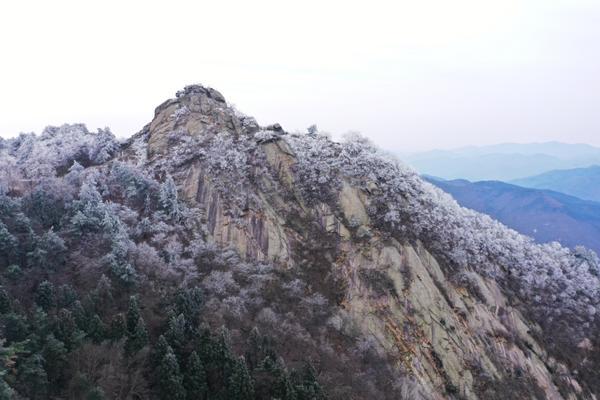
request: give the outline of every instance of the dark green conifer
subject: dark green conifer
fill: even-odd
[[[170,346],[167,340],[164,335],[160,335],[153,349],[152,358],[154,365],[159,365],[164,357],[167,353]]]
[[[180,355],[181,354],[186,342],[186,322],[185,318],[183,314],[179,314],[178,316],[172,316],[169,320],[168,329],[166,335],[168,341],[173,348],[176,353]]]
[[[110,327],[110,338],[113,340],[118,340],[125,336],[127,332],[125,316],[121,313],[114,316],[111,322]]]
[[[48,379],[44,366],[45,361],[42,355],[38,353],[35,353],[27,358],[18,366],[18,378],[20,386],[22,386],[26,395],[32,399],[42,399],[47,397]]]
[[[93,387],[87,394],[85,400],[107,400],[107,398],[103,390],[99,387]]]
[[[230,377],[229,377],[227,385],[227,399],[232,400],[254,400],[254,383],[252,378],[249,373],[247,366],[243,357],[234,362]]]
[[[19,314],[13,313],[7,314],[4,318],[4,336],[6,340],[10,343],[23,341],[27,337],[28,331],[28,325],[27,321],[25,317]]]
[[[99,314],[95,314],[90,320],[88,327],[87,334],[95,343],[99,343],[106,338],[106,327],[101,319],[98,315]]]
[[[138,321],[140,318],[140,312],[138,302],[136,296],[130,296],[129,300],[129,304],[126,319],[126,327],[128,333],[133,333],[138,325]]]
[[[36,304],[46,311],[47,311],[55,305],[55,291],[54,286],[50,281],[45,280],[39,284],[35,293],[35,300]]]
[[[8,293],[4,288],[0,286],[0,315],[3,314],[10,312],[11,308],[11,304],[10,297]]]
[[[311,363],[307,362],[296,380],[296,384],[297,400],[326,400],[327,398],[322,388],[316,378],[317,374],[316,371]]]
[[[61,340],[69,350],[73,349],[80,341],[84,336],[83,332],[78,327],[73,316],[72,312],[66,309],[62,309],[58,312],[54,326],[54,333],[57,339]]]
[[[202,400],[206,400],[208,393],[208,387],[206,371],[197,353],[195,351],[190,354],[188,359],[187,366],[184,377],[184,385],[189,399]]]
[[[132,332],[127,331],[127,339],[125,343],[125,350],[127,355],[131,355],[137,352],[141,349],[148,344],[148,333],[145,324],[144,320],[140,317],[137,324]]]
[[[51,334],[46,338],[46,342],[43,349],[43,355],[45,362],[45,369],[47,373],[48,379],[51,383],[60,383],[64,377],[64,374],[68,371],[66,370],[67,362],[67,350],[63,342],[55,338],[53,334]]]
[[[160,398],[164,400],[186,400],[186,392],[183,383],[183,377],[180,371],[178,360],[171,347],[169,346],[165,355],[162,360],[158,370],[158,389]]]

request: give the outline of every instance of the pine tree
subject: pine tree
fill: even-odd
[[[153,351],[152,358],[154,365],[159,365],[164,357],[167,353],[170,346],[167,340],[164,335],[160,335],[154,347]]]
[[[244,359],[243,357],[234,362],[232,373],[228,380],[227,386],[228,400],[250,400],[254,399],[254,385],[252,377],[250,375]]]
[[[46,398],[48,386],[48,381],[46,372],[44,366],[45,361],[42,355],[38,353],[35,353],[25,359],[23,363],[18,366],[18,376],[20,385],[24,387],[25,391],[29,398],[36,399]]]
[[[127,355],[131,355],[142,349],[142,348],[148,344],[148,333],[143,318],[140,317],[136,326],[132,332],[128,332],[127,339],[125,343],[125,350]]]
[[[45,256],[44,260],[38,260],[39,265],[47,269],[56,270],[63,266],[65,262],[67,249],[64,240],[51,229],[45,233],[40,239],[38,244]]]
[[[18,280],[24,276],[22,269],[17,265],[13,264],[8,266],[6,270],[6,274],[7,278],[14,282],[18,281]]]
[[[10,297],[8,293],[4,288],[4,287],[0,286],[0,314],[5,314],[11,311],[11,304]]]
[[[12,400],[16,399],[15,392],[8,384],[5,380],[14,370],[14,366],[20,362],[20,358],[19,353],[22,353],[23,349],[23,343],[14,344],[9,346],[5,346],[5,340],[0,337],[0,400]]]
[[[215,365],[216,355],[216,344],[211,334],[210,330],[206,326],[202,326],[197,333],[195,343],[196,341],[197,351],[199,356],[205,366],[210,369],[214,369]]]
[[[259,363],[264,359],[265,355],[265,340],[263,336],[259,332],[258,328],[254,327],[251,331],[248,337],[247,342],[247,352],[246,350],[245,358],[250,369],[252,370],[258,367]]]
[[[17,249],[18,243],[16,239],[9,231],[5,224],[0,220],[0,266],[4,266],[9,265],[14,258],[17,253]]]
[[[79,194],[79,199],[73,202],[73,209],[76,211],[70,222],[76,234],[81,235],[90,232],[97,232],[102,230],[102,222],[105,216],[105,209],[101,196],[96,187],[94,181],[82,183]]]
[[[31,237],[32,249],[26,252],[26,265],[30,268],[37,268],[46,269],[46,263],[49,257],[41,242],[43,240],[38,236],[34,234]]]
[[[48,380],[53,383],[59,383],[66,373],[67,361],[67,350],[63,342],[55,338],[51,333],[46,339],[46,342],[43,349],[43,355],[45,362],[45,369],[48,375]]]
[[[66,309],[61,309],[57,314],[56,323],[55,321],[54,331],[56,338],[62,341],[69,350],[73,349],[83,338],[84,334],[78,327],[72,312]]]
[[[78,328],[83,331],[87,331],[89,322],[89,316],[82,304],[79,300],[76,300],[69,308],[71,311],[74,319]]]
[[[85,398],[85,400],[106,400],[107,398],[103,390],[99,387],[93,387],[87,394]]]
[[[41,338],[45,338],[48,335],[50,335],[53,327],[47,313],[41,308],[37,307],[33,313],[32,325],[35,329],[35,333]]]
[[[13,389],[8,385],[2,377],[0,374],[0,400],[13,400],[15,397],[15,393]]]
[[[134,332],[140,318],[140,312],[137,297],[135,296],[130,296],[129,301],[128,309],[126,317],[126,328],[128,333],[132,333]]]
[[[78,299],[77,293],[71,285],[67,284],[62,284],[58,289],[56,295],[56,299],[57,307],[62,308],[70,308]]]
[[[177,317],[173,316],[170,318],[166,335],[168,341],[171,345],[177,354],[181,354],[186,342],[186,322],[185,318],[183,314],[179,314]]]
[[[158,372],[158,389],[161,400],[185,400],[186,394],[183,384],[183,377],[181,373],[178,361],[171,347],[169,346],[166,353],[161,362]]]
[[[97,309],[101,311],[105,310],[109,306],[113,299],[113,295],[112,293],[113,289],[110,280],[107,276],[103,274],[97,284],[91,296],[96,300],[94,302]]]
[[[10,343],[18,342],[23,341],[26,337],[28,333],[28,326],[26,318],[24,316],[17,314],[13,312],[8,314],[4,317],[4,338]]]
[[[282,400],[297,400],[297,393],[283,362],[280,358],[273,366],[272,372],[271,372],[275,379],[272,390],[272,397]]]
[[[55,292],[54,285],[48,281],[44,281],[39,284],[37,289],[35,293],[35,300],[36,304],[46,311],[47,311],[55,305]]]
[[[91,338],[94,343],[99,343],[106,338],[106,327],[101,319],[98,314],[94,314],[94,316],[90,320],[87,331],[87,336]]]
[[[178,200],[177,188],[173,179],[171,175],[167,175],[165,182],[161,185],[159,193],[159,201],[162,208],[165,212],[171,219],[175,221],[179,220],[181,216],[181,212]]]
[[[220,332],[214,345],[213,361],[213,365],[222,381],[226,382],[231,374],[235,363],[235,360],[232,355],[229,343],[229,331],[224,327],[222,327]]]
[[[111,340],[118,340],[122,338],[122,337],[126,335],[126,323],[124,315],[120,313],[114,316],[111,321],[110,328],[110,336]]]
[[[316,371],[311,363],[306,363],[301,373],[296,380],[296,384],[297,400],[326,400],[327,398],[316,378]]]
[[[36,187],[30,194],[23,197],[22,202],[22,208],[27,215],[34,223],[35,226],[44,229],[48,229],[52,227],[59,227],[62,218],[65,213],[65,201],[62,192],[52,188],[51,186],[45,187]]]
[[[208,385],[206,371],[197,353],[195,351],[190,354],[188,359],[186,372],[184,378],[184,384],[188,398],[196,400],[206,400],[208,393]]]
[[[201,308],[203,304],[203,294],[201,289],[197,287],[194,287],[190,289],[182,289],[177,292],[175,299],[175,312],[178,314],[183,314],[188,324],[188,330],[193,330],[197,324],[200,314]]]
[[[67,174],[65,176],[65,180],[71,184],[74,185],[79,185],[82,171],[85,169],[83,166],[76,161],[74,161],[72,165],[69,169]]]
[[[137,278],[137,273],[129,261],[128,255],[131,244],[126,228],[123,226],[122,222],[117,220],[114,228],[111,228],[112,234],[111,252],[104,257],[112,273],[121,283],[127,287],[135,285]]]
[[[268,354],[264,358],[257,366],[257,371],[260,376],[269,375],[272,379],[265,379],[261,381],[257,381],[256,386],[257,396],[261,396],[281,400],[297,400],[297,395],[296,390],[282,359],[275,360],[276,355],[272,351],[268,351]]]

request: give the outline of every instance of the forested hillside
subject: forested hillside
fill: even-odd
[[[1,399],[419,399],[594,398],[600,391],[599,315],[600,290],[598,257],[587,249],[569,250],[556,244],[539,245],[488,217],[466,209],[393,158],[385,156],[363,138],[354,136],[339,144],[320,134],[288,134],[277,124],[265,127],[229,106],[216,90],[193,84],[156,108],[154,120],[126,142],[119,143],[107,129],[92,134],[82,124],[48,128],[39,136],[25,135],[0,142],[0,306],[2,337]]]

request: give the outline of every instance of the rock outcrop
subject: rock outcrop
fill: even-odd
[[[335,300],[333,314],[327,323],[342,335],[354,338],[373,348],[403,382],[406,398],[522,399],[529,398],[570,399],[595,397],[562,360],[555,358],[539,340],[541,328],[518,308],[504,285],[468,266],[456,273],[439,259],[425,238],[391,231],[373,217],[374,199],[379,183],[371,180],[363,188],[344,178],[329,194],[310,187],[299,171],[297,154],[280,125],[261,128],[253,118],[242,115],[227,105],[223,96],[216,90],[195,85],[186,88],[157,108],[153,121],[123,147],[121,159],[136,162],[159,177],[172,176],[177,184],[180,196],[192,207],[200,209],[197,222],[203,226],[209,241],[223,248],[233,248],[246,260],[272,263],[281,270],[315,270],[313,286]],[[338,172],[322,170],[324,176]]]

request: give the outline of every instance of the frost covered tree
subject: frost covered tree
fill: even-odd
[[[303,135],[288,135],[283,138],[293,150],[298,160],[296,171],[306,201],[335,201],[344,181],[371,194],[368,211],[372,220],[399,240],[421,240],[449,269],[452,274],[468,268],[488,277],[494,278],[522,299],[523,311],[533,314],[541,325],[550,330],[555,321],[568,319],[574,322],[568,328],[574,341],[582,340],[589,330],[600,306],[600,284],[597,274],[597,262],[586,259],[557,244],[536,245],[531,239],[521,235],[486,216],[461,207],[448,195],[422,180],[417,173],[374,147],[363,137],[353,134],[343,143],[335,143],[319,135],[313,140],[306,140]],[[548,318],[549,314],[560,318]]]
[[[78,200],[73,202],[73,206],[74,214],[70,222],[76,232],[81,235],[88,232],[96,232],[102,229],[106,214],[106,208],[102,200],[102,197],[96,187],[95,182],[89,180],[81,186]]]
[[[168,216],[173,220],[179,220],[181,217],[181,211],[180,206],[178,201],[178,197],[177,188],[173,179],[171,175],[168,175],[164,183],[161,185],[159,193],[159,199],[161,207]]]
[[[134,246],[123,224],[118,219],[106,218],[104,225],[105,229],[114,233],[111,239],[111,251],[105,257],[105,261],[113,275],[117,278],[120,283],[127,287],[135,285],[137,278],[137,274],[133,266],[129,260],[129,255],[130,249]]]

